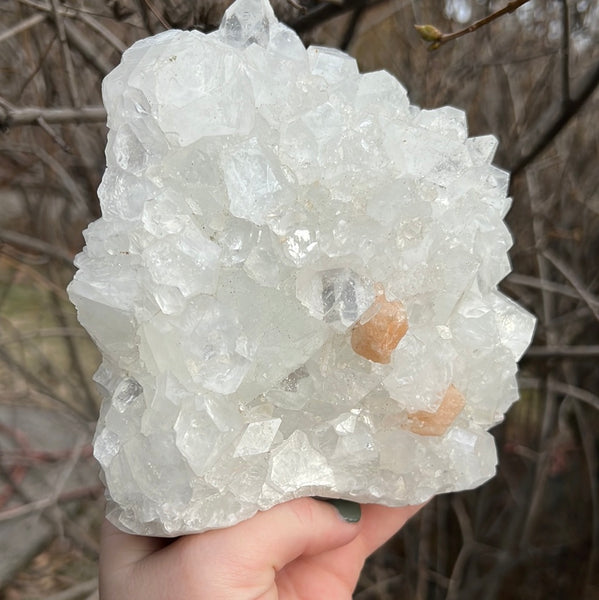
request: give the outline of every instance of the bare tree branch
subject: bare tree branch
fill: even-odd
[[[551,251],[548,249],[542,253],[545,257],[568,281],[574,288],[582,299],[592,311],[596,319],[599,321],[599,298],[596,298],[592,293],[587,290],[574,271],[562,260]]]
[[[548,384],[551,389],[566,396],[569,396],[587,404],[594,408],[599,410],[599,396],[577,386],[570,384],[561,382],[551,377],[548,379]]]
[[[386,2],[388,0],[347,0],[342,3],[324,3],[316,7],[300,17],[290,25],[296,32],[301,33],[308,31],[325,22],[336,17],[356,9],[373,7],[382,2]]]
[[[78,380],[91,419],[96,418],[98,410],[97,399],[93,392],[90,380],[88,375],[85,371],[82,360],[74,340],[71,336],[64,336],[62,339],[69,357],[71,369]],[[54,307],[54,312],[58,322],[62,328],[68,328],[68,319],[60,302],[56,296],[52,295],[50,299]],[[51,263],[48,267],[51,278],[55,280],[59,280],[56,270]]]
[[[6,247],[0,245],[0,256],[2,261],[12,266],[17,270],[25,274],[45,289],[50,291],[57,295],[66,302],[68,299],[66,292],[62,286],[58,286],[53,282],[48,280],[44,275],[21,260],[13,257]],[[3,317],[0,313],[0,319]]]
[[[563,109],[561,113],[554,122],[538,140],[536,144],[515,163],[510,169],[513,177],[519,174],[543,152],[564,129],[569,123],[578,113],[599,86],[599,64],[597,64],[594,70],[588,77],[579,94]]]
[[[599,345],[591,345],[569,346],[531,346],[528,350],[525,355],[528,358],[583,358],[593,359],[599,356]]]
[[[54,13],[52,8],[48,6],[32,0],[18,0],[18,2],[42,12],[60,15],[67,18],[78,19],[92,29],[101,36],[120,53],[124,52],[127,47],[124,43],[107,28],[98,21],[93,15],[78,7],[61,7]]]
[[[35,14],[21,22],[11,28],[0,33],[0,43],[5,41],[18,34],[46,20],[47,16],[43,14]]]
[[[170,25],[169,25],[158,11],[154,5],[151,1],[152,0],[144,0],[145,3],[149,9],[152,13],[165,29],[170,29]]]
[[[101,76],[107,75],[112,69],[114,65],[104,59],[98,48],[93,45],[89,38],[84,35],[69,21],[65,21],[64,24],[66,34],[69,41],[78,52],[98,71]]]
[[[350,21],[343,35],[343,37],[339,47],[342,50],[346,51],[349,46],[350,45],[356,31],[357,27],[364,12],[366,7],[364,6],[360,6],[353,11]]]
[[[62,249],[37,238],[10,230],[0,228],[0,242],[11,244],[23,247],[60,260],[71,267],[73,263],[73,258],[69,253]]]
[[[61,48],[62,57],[67,78],[67,85],[72,102],[75,107],[80,107],[80,102],[79,93],[75,78],[75,72],[69,47],[62,15],[59,14],[59,9],[58,0],[51,0],[52,9]]]
[[[570,69],[569,65],[570,59],[570,29],[569,6],[567,0],[561,0],[562,8],[562,35],[561,39],[562,43],[561,50],[561,64],[562,68],[561,72],[562,82],[562,106],[567,107],[571,100],[570,91]]]
[[[10,147],[0,146],[0,152],[20,152],[36,156],[54,175],[62,184],[70,197],[74,205],[79,209],[83,210],[86,205],[83,195],[77,183],[61,163],[42,148],[40,147],[30,147],[22,145],[14,145]]]
[[[580,294],[572,287],[567,285],[556,283],[552,281],[543,280],[536,277],[516,273],[512,273],[506,278],[505,283],[519,285],[536,289],[545,290],[568,297],[579,299],[581,298]],[[599,309],[599,300],[597,300],[597,306]],[[591,299],[591,302],[596,302]]]
[[[35,124],[41,117],[47,124],[72,123],[91,123],[95,122],[100,123],[106,121],[106,110],[101,106],[88,106],[79,108],[57,108],[25,107],[15,108],[17,107],[4,108],[4,111],[0,106],[0,130],[4,130],[13,126]]]
[[[56,504],[86,498],[96,498],[100,496],[104,488],[101,484],[96,486],[82,488],[64,492],[57,496],[53,494],[47,497],[25,504],[12,508],[4,510],[0,512],[0,522],[22,518],[32,513],[39,512]]]
[[[53,327],[51,328],[46,328],[25,332],[21,332],[18,337],[18,341],[23,341],[31,339],[38,339],[56,337],[63,337],[67,336],[71,337],[84,338],[88,337],[82,328],[78,327]],[[9,343],[4,338],[0,337],[0,343],[4,344]]]
[[[46,600],[75,600],[83,597],[91,592],[94,597],[98,584],[97,578],[93,578],[89,580],[75,585],[63,591],[46,597]]]
[[[592,511],[592,523],[591,521],[592,541],[589,559],[589,568],[587,572],[586,585],[588,593],[585,597],[592,597],[593,589],[597,590],[596,580],[599,564],[599,487],[597,482],[598,462],[596,436],[596,432],[589,424],[587,416],[578,403],[574,403],[574,411],[587,464],[587,470],[589,477],[589,486],[593,510]]]
[[[54,131],[46,121],[41,117],[39,117],[36,122],[39,127],[48,134],[48,135],[61,149],[67,153],[71,153],[71,149],[68,145],[58,133]]]
[[[41,393],[47,398],[59,404],[62,408],[66,409],[67,413],[82,423],[86,423],[87,416],[82,414],[79,410],[74,408],[70,403],[56,394],[56,392],[49,387],[34,374],[13,358],[13,357],[0,346],[0,360],[13,371],[19,374],[28,384]]]
[[[91,16],[78,10],[75,17],[92,29],[101,36],[109,43],[120,53],[122,53],[126,50],[127,46],[108,29]]]

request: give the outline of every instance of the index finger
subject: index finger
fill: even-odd
[[[102,527],[100,545],[100,556],[101,568],[113,572],[130,567],[166,546],[172,540],[129,534],[121,531],[105,518]]]

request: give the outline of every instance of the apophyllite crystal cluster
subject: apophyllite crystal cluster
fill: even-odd
[[[497,142],[492,136],[468,138],[464,113],[455,109],[421,110],[409,105],[404,88],[387,72],[360,74],[354,59],[334,49],[304,46],[294,32],[277,21],[267,0],[240,0],[227,11],[219,30],[213,33],[170,31],[134,44],[103,84],[108,117],[107,167],[99,192],[103,216],[85,231],[87,245],[76,261],[78,271],[68,290],[82,322],[103,352],[103,362],[95,377],[105,395],[94,445],[108,488],[110,520],[125,531],[168,536],[230,525],[288,499],[314,494],[396,506],[423,501],[435,493],[473,487],[493,475],[497,456],[489,429],[517,397],[516,362],[530,341],[534,319],[495,287],[511,268],[506,254],[512,240],[502,220],[508,208],[508,175],[490,164]]]

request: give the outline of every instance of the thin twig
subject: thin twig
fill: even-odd
[[[136,5],[137,4],[139,12],[146,30],[150,35],[154,35],[156,32],[151,21],[149,17],[148,11],[148,7],[144,0],[135,0]]]
[[[22,97],[26,89],[29,85],[43,68],[47,58],[49,55],[51,50],[58,38],[55,32],[49,41],[43,51],[38,51],[38,57],[37,63],[30,73],[24,79],[20,85],[20,89],[16,97]],[[38,38],[37,42],[38,46],[41,46],[42,40]]]
[[[35,389],[51,400],[67,410],[69,415],[75,418],[79,423],[87,423],[87,416],[83,414],[64,399],[57,395],[55,390],[53,390],[48,386],[34,374],[16,360],[0,346],[0,360],[11,370],[17,373],[30,385]]]
[[[576,403],[574,403],[574,411],[582,443],[583,450],[587,463],[587,469],[589,477],[589,485],[593,510],[592,511],[592,541],[589,559],[589,568],[587,571],[586,586],[590,589],[595,582],[591,580],[597,576],[597,569],[599,566],[599,492],[596,475],[598,471],[598,465],[596,445],[596,433],[589,426],[588,420],[585,415],[581,407]]]
[[[79,352],[72,337],[65,335],[62,339],[64,343],[70,359],[71,367],[75,374],[83,391],[86,404],[91,419],[97,418],[98,407],[96,397],[90,385],[89,378],[84,369]],[[61,303],[55,295],[51,295],[50,299],[54,307],[55,316],[61,327],[65,328],[69,325]],[[48,264],[48,268],[51,280],[58,281],[56,270],[52,264]]]
[[[288,3],[297,10],[304,14],[307,10],[305,6],[301,5],[297,0],[287,0]]]
[[[41,285],[45,289],[49,290],[65,301],[68,301],[68,297],[64,288],[47,279],[44,275],[37,270],[13,257],[4,252],[4,248],[0,245],[0,262],[4,262],[20,271],[20,275],[26,275]]]
[[[568,383],[561,382],[551,377],[548,380],[548,384],[549,388],[556,392],[576,399],[587,404],[596,409],[599,410],[599,396],[581,388]]]
[[[54,131],[46,121],[40,116],[36,121],[37,125],[66,153],[71,154],[71,149],[68,145],[58,133]]]
[[[506,14],[511,13],[530,0],[512,0],[503,8],[473,23],[467,27],[452,33],[443,33],[435,27],[431,25],[417,25],[413,26],[424,40],[430,42],[429,50],[437,50],[441,45],[473,32],[487,25]]]
[[[29,125],[36,124],[40,118],[49,124],[78,123],[101,123],[106,121],[106,110],[101,106],[86,106],[88,107],[74,108],[66,107],[60,108],[24,107],[19,108],[13,107],[0,111],[0,130],[20,125]]]
[[[587,358],[589,359],[599,357],[599,345],[563,346],[559,345],[553,346],[533,346],[528,349],[525,356],[529,358]]]
[[[561,0],[562,8],[562,32],[561,61],[562,93],[562,104],[564,108],[567,108],[571,100],[570,93],[570,70],[569,66],[570,32],[569,6],[567,0]]]
[[[536,277],[512,272],[505,280],[505,284],[513,284],[542,290],[572,298],[580,299],[580,295],[572,286],[557,283],[552,281],[543,280]],[[599,308],[599,299],[596,304]]]
[[[75,585],[65,590],[49,596],[46,596],[45,600],[75,600],[83,597],[87,594],[96,590],[98,583],[97,579],[95,577],[87,581]]]
[[[62,58],[66,74],[67,84],[72,103],[76,107],[80,106],[80,99],[75,77],[75,72],[69,47],[62,15],[59,14],[59,9],[58,0],[51,0],[51,5],[60,43]]]
[[[62,249],[49,243],[34,237],[3,228],[0,228],[0,242],[12,244],[29,249],[60,260],[69,266],[73,266],[73,258],[69,253]]]
[[[86,435],[85,435],[80,432],[76,442],[68,457],[67,461],[62,468],[57,479],[54,484],[54,488],[51,496],[54,501],[53,504],[57,505],[60,498],[69,493],[64,490],[68,480],[74,470],[82,455],[82,452],[85,447],[89,447],[89,440]]]
[[[551,324],[553,327],[558,328],[564,325],[570,325],[577,321],[584,321],[580,326],[585,330],[587,326],[587,320],[590,314],[592,314],[589,308],[585,304],[576,309],[562,314],[560,316],[556,316],[552,319]]]
[[[5,41],[18,34],[46,20],[47,16],[48,15],[37,13],[19,23],[11,28],[0,33],[0,43]]]
[[[122,53],[126,50],[127,46],[108,29],[91,16],[83,12],[77,11],[76,17],[101,36],[120,53]]]
[[[595,297],[582,283],[574,271],[562,260],[549,249],[544,249],[543,255],[568,281],[574,288],[581,298],[591,310],[596,319],[599,321],[599,298]]]
[[[358,25],[365,11],[366,7],[364,5],[356,8],[353,12],[349,23],[345,31],[339,47],[341,50],[346,51],[351,43],[355,34]]]
[[[65,337],[65,336],[86,338],[88,337],[84,330],[80,327],[53,327],[49,328],[37,329],[33,331],[19,333],[18,339],[9,339],[0,337],[0,344],[5,345],[12,343],[19,343],[31,339],[39,339],[57,337]]]
[[[102,77],[106,76],[112,69],[115,66],[104,59],[99,49],[93,45],[88,36],[83,35],[73,23],[65,20],[64,25],[68,40],[73,46],[98,72]]]
[[[545,247],[546,240],[544,216],[548,207],[540,203],[541,193],[535,173],[529,172],[527,176],[530,188],[530,210],[532,214],[532,229],[536,248],[540,250]],[[542,303],[542,324],[545,335],[545,346],[557,345],[558,341],[558,333],[551,324],[555,311],[555,298],[544,289],[541,291]],[[557,402],[555,396],[551,391],[547,390],[540,433],[540,437],[542,442],[548,439],[552,429],[557,408]],[[537,252],[536,258],[539,275],[542,280],[549,280],[549,263],[543,255]],[[535,468],[535,481],[540,475],[541,463],[537,462]]]
[[[417,554],[418,558],[417,569],[417,586],[415,596],[418,600],[426,598],[427,596],[428,574],[431,562],[430,553],[430,545],[434,532],[434,503],[430,503],[421,511],[418,550]]]
[[[436,499],[435,505],[436,509],[437,529],[435,555],[435,572],[444,574],[448,572],[449,566],[448,554],[449,540],[450,532],[449,534],[448,520],[450,509],[451,496],[440,495]],[[443,588],[447,590],[451,580],[447,579]]]
[[[561,112],[552,124],[548,128],[538,139],[536,143],[529,151],[522,155],[518,161],[509,169],[512,173],[512,180],[540,155],[565,128],[570,122],[580,111],[599,86],[599,61],[595,68],[587,78],[580,92]]]
[[[463,578],[463,573],[468,560],[471,554],[472,548],[475,540],[471,522],[464,505],[463,501],[459,495],[454,495],[451,501],[451,505],[457,517],[462,537],[462,544],[452,570],[447,591],[446,600],[453,600],[459,597],[460,585]]]
[[[156,18],[162,25],[166,30],[171,29],[170,25],[164,19],[157,9],[155,7],[151,1],[152,0],[144,0],[145,3],[149,9]]]
[[[22,518],[33,513],[39,512],[57,504],[77,500],[88,498],[93,499],[99,497],[104,490],[104,486],[100,485],[75,489],[63,493],[57,496],[53,494],[44,498],[22,505],[12,508],[4,510],[0,512],[0,522],[4,522]]]
[[[11,466],[26,466],[37,465],[40,463],[55,463],[70,458],[73,453],[73,449],[56,451],[44,450],[27,449],[27,451],[4,451],[0,463]],[[93,454],[93,448],[91,443],[85,443],[82,447],[79,453],[80,459],[85,459],[90,458]]]
[[[76,182],[58,160],[52,156],[41,147],[32,147],[14,144],[11,146],[0,146],[0,152],[4,152],[8,153],[19,152],[36,156],[42,163],[50,169],[62,184],[73,202],[81,212],[85,212],[86,204],[83,195],[80,191]]]
[[[385,0],[348,0],[341,4],[325,3],[317,6],[290,24],[293,29],[298,33],[302,33],[310,30],[336,17],[361,7],[365,7],[370,8]]]
[[[63,7],[58,9],[58,14],[64,17],[79,20],[95,31],[101,36],[120,53],[124,52],[127,46],[108,29],[93,17],[96,14],[78,7]],[[18,0],[18,2],[42,12],[53,13],[52,7],[39,3],[34,0]]]

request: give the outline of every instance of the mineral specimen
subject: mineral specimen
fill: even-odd
[[[468,138],[464,113],[450,107],[429,111],[410,106],[404,88],[387,72],[360,74],[354,60],[338,50],[303,46],[295,33],[277,21],[266,0],[240,0],[227,11],[220,29],[213,33],[169,31],[136,43],[103,83],[108,119],[107,167],[99,192],[103,216],[85,231],[87,246],[75,261],[79,270],[68,290],[81,321],[104,354],[95,378],[104,396],[94,447],[108,487],[109,517],[119,528],[142,534],[171,536],[231,525],[277,503],[311,494],[398,506],[423,501],[435,493],[472,487],[493,476],[497,454],[488,431],[517,397],[516,363],[532,337],[533,317],[497,291],[497,284],[509,271],[510,236],[502,220],[509,207],[507,174],[490,164],[497,142],[492,136]]]

